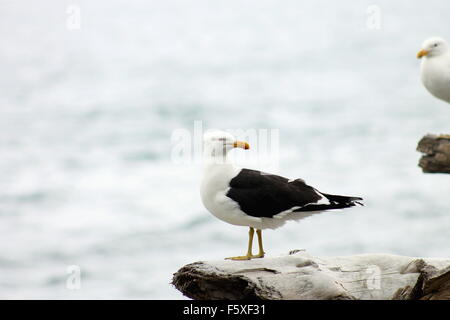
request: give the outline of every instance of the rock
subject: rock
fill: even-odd
[[[418,144],[417,149],[420,152],[425,153],[419,161],[419,165],[425,173],[450,173],[450,135],[434,135],[428,134],[421,139]]]
[[[292,254],[282,256],[244,261],[233,261],[229,260],[191,263],[183,267],[174,274],[172,284],[185,295],[193,299],[215,299],[238,300],[242,299],[283,300],[301,299],[340,300],[371,299],[450,299],[450,259],[418,258],[384,254],[367,254],[337,257],[315,257],[303,251],[293,251]]]

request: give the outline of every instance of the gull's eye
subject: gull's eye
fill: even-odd
[[[438,45],[438,43],[436,43],[432,46],[437,47]]]

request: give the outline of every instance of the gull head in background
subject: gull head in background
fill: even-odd
[[[423,43],[422,48],[417,54],[417,58],[422,59],[420,70],[421,80],[426,89],[435,97],[446,102],[450,103],[450,52],[448,44],[445,40],[439,37],[433,37],[428,39]]]
[[[433,37],[428,39],[423,42],[421,50],[417,53],[417,58],[421,59],[421,58],[425,57],[429,58],[442,55],[443,54],[448,53],[449,49],[448,43],[443,39],[439,37]]]

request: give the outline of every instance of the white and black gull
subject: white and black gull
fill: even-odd
[[[234,260],[249,260],[253,258],[263,258],[265,253],[263,249],[262,236],[262,229],[275,229],[283,225],[287,220],[297,220],[329,210],[347,208],[361,203],[362,198],[327,194],[323,193],[308,185],[301,179],[295,179],[291,180],[277,175],[265,173],[260,171],[237,167],[231,163],[227,156],[228,152],[235,148],[249,149],[249,143],[236,140],[231,134],[221,131],[215,131],[204,134],[204,172],[201,187],[201,196],[204,206],[217,218],[233,225],[249,227],[249,238],[247,251],[246,255],[227,258]],[[252,251],[252,246],[255,229],[258,237],[259,253],[254,255]]]

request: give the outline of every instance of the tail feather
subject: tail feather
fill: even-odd
[[[323,197],[324,196],[332,203],[343,205],[353,206],[357,204],[363,206],[365,205],[361,202],[364,199],[360,197],[334,195],[322,193]]]
[[[347,196],[333,195],[321,193],[324,196],[329,200],[330,204],[311,204],[297,209],[293,211],[295,212],[318,211],[322,211],[336,209],[342,209],[359,205],[363,206],[362,199],[361,197],[353,197]]]

